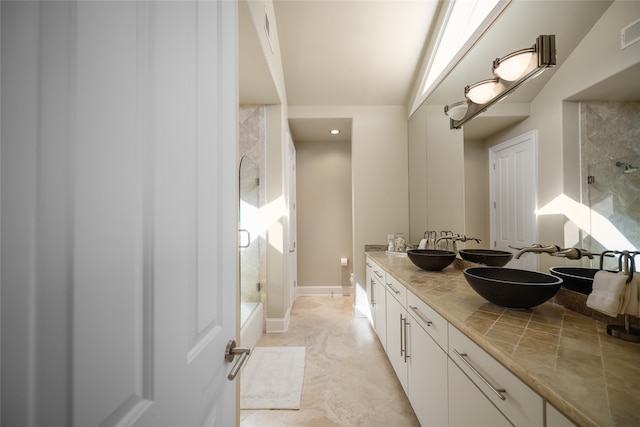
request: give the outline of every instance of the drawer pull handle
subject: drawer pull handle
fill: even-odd
[[[387,283],[387,285],[395,294],[399,294],[401,292],[397,290],[396,290],[391,283]]]
[[[370,279],[371,283],[371,305],[373,308],[376,304],[375,299],[375,284],[374,279]]]
[[[413,306],[409,306],[414,312],[422,321],[426,323],[427,326],[431,326],[433,322],[428,319],[417,307]]]
[[[506,389],[498,389],[491,384],[470,362],[466,359],[467,355],[466,353],[460,353],[455,349],[453,349],[453,352],[480,378],[484,384],[488,386],[494,394],[496,394],[501,400],[505,401],[506,397],[501,393],[506,393]]]
[[[380,278],[381,278],[384,276],[382,275],[376,270],[374,270],[374,272],[376,275],[377,276]]]
[[[410,325],[408,321],[408,317],[405,317],[404,320],[404,348],[404,362],[407,363],[407,359],[411,357],[408,353],[408,336],[407,327]]]

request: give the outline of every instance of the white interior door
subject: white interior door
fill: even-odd
[[[533,131],[490,148],[490,182],[490,195],[492,204],[491,215],[491,240],[495,249],[517,252],[508,246],[519,247],[525,247],[537,242],[537,231],[535,211],[536,207],[537,181],[537,133]],[[537,259],[535,255],[524,255],[518,260],[514,259],[506,266],[517,268],[537,270]]]
[[[287,172],[286,177],[288,188],[288,252],[288,275],[290,302],[290,308],[292,307],[297,295],[297,228],[296,197],[296,149],[289,133],[287,131],[287,160],[286,168]]]
[[[227,342],[237,337],[237,213],[236,128],[237,121],[236,50],[237,18],[236,3],[203,1],[143,2],[2,2],[2,326],[2,425],[46,426],[233,426],[237,420],[236,384],[226,379],[232,365],[224,359]]]

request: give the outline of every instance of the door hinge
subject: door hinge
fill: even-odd
[[[590,184],[594,184],[596,180],[595,177],[596,176],[590,175],[587,178],[587,183]]]

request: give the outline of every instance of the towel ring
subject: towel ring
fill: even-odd
[[[603,266],[605,256],[607,256],[607,254],[615,255],[617,252],[618,251],[610,250],[605,250],[607,251],[603,251],[600,255],[600,262],[599,269],[602,270],[604,269],[604,264]]]
[[[629,261],[628,272],[628,277],[626,281],[626,284],[630,284],[633,279],[633,277],[635,269],[635,255],[625,254],[625,258],[626,256]]]

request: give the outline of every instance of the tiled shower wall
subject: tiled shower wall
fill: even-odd
[[[266,137],[265,128],[266,124],[265,109],[264,105],[242,105],[239,110],[239,140],[238,167],[242,157],[246,155],[258,166],[258,175],[260,183],[259,188],[259,207],[264,206],[265,196],[265,191],[264,187],[265,177],[265,169],[266,159],[265,155],[266,145]],[[252,265],[243,266],[247,268],[259,268],[260,283],[265,285],[266,277],[266,263],[265,238],[258,238],[259,250],[259,259],[250,261]],[[261,301],[265,303],[264,292],[259,293],[256,286],[246,287],[241,289],[241,301],[251,301],[256,302]]]
[[[583,180],[582,193],[583,203],[609,220],[626,238],[636,249],[640,250],[640,102],[615,102],[593,101],[582,102],[580,107],[581,135],[581,171]],[[605,248],[598,242],[596,237],[586,236],[585,247],[597,252],[604,250],[624,250],[635,249],[629,247]],[[624,173],[624,166],[616,166],[617,161],[638,168],[635,172]],[[587,184],[588,177],[592,177],[593,183]]]

